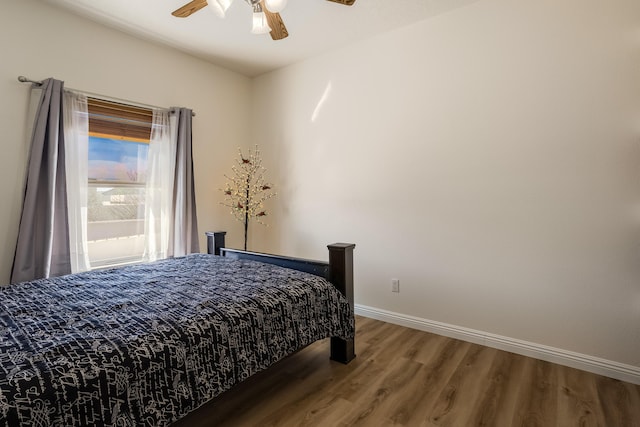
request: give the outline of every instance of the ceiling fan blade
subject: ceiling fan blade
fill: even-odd
[[[350,6],[354,4],[355,0],[327,0],[330,1],[345,5]]]
[[[267,8],[265,4],[265,0],[261,0],[262,9],[265,14],[267,18],[268,23],[271,30],[270,34],[273,40],[280,40],[288,37],[288,32],[284,23],[279,13],[270,12]]]
[[[198,11],[206,6],[207,6],[207,0],[193,0],[176,10],[172,12],[172,15],[181,18],[185,18]]]

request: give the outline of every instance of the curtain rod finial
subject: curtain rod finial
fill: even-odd
[[[22,82],[23,83],[30,83],[38,85],[42,85],[42,82],[40,81],[35,81],[28,78],[24,76],[18,76],[18,81]]]

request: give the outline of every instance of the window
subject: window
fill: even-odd
[[[152,110],[113,102],[88,98],[89,123],[87,235],[89,260],[92,268],[136,262],[141,260],[144,252],[144,240],[145,191]]]

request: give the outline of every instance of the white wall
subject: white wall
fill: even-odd
[[[1,1],[0,27],[0,127],[2,131],[0,165],[2,176],[0,183],[0,253],[0,283],[8,283],[13,256],[21,206],[28,146],[26,115],[30,89],[28,85],[16,81],[21,74],[37,80],[52,77],[65,81],[66,87],[162,107],[181,106],[192,108],[197,114],[193,122],[196,188],[199,228],[202,236],[201,249],[206,250],[203,231],[214,229],[229,229],[236,225],[221,204],[218,189],[224,186],[223,170],[235,156],[237,147],[247,145],[249,134],[245,119],[249,112],[251,83],[248,78],[175,51],[136,39],[57,9],[43,2],[31,0]]]
[[[253,117],[257,120],[253,140],[261,146],[267,164],[278,164],[267,172],[278,186],[269,228],[253,227],[252,248],[325,259],[324,245],[338,240],[356,243],[356,303],[362,305],[536,343],[640,367],[640,27],[640,3],[635,0],[596,1],[535,1],[483,0],[460,9],[257,78],[254,82]],[[390,293],[390,278],[400,278],[401,293]]]

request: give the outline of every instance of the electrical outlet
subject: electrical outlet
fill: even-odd
[[[392,292],[400,293],[399,286],[399,279],[391,279],[391,288]]]

